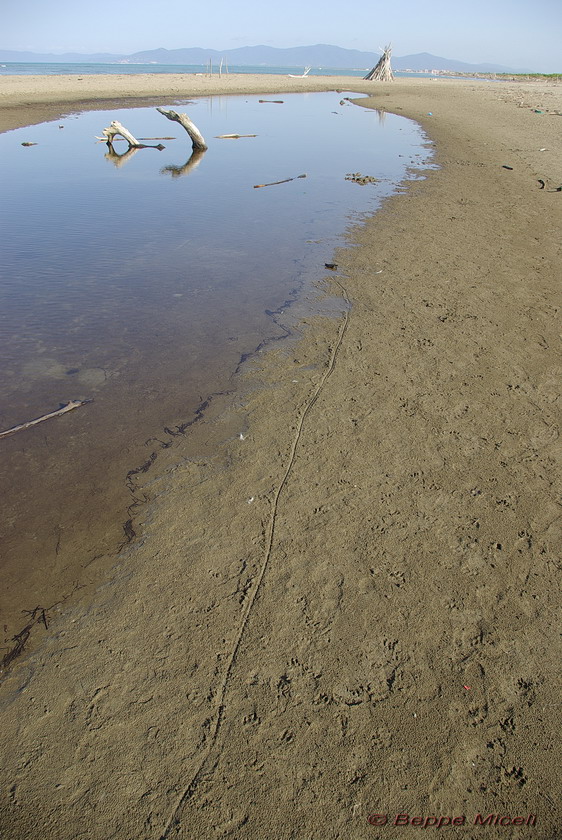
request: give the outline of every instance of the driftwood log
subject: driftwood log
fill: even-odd
[[[112,121],[109,127],[105,128],[102,133],[106,139],[108,144],[112,146],[115,135],[121,135],[128,143],[131,148],[140,148],[143,144],[138,141],[119,121]]]
[[[254,185],[254,189],[281,184],[287,183],[294,180],[306,178],[307,176],[305,173],[300,175],[292,178],[284,179],[279,181],[262,184]]]
[[[93,400],[86,400],[82,401],[74,400],[70,400],[67,404],[56,410],[33,420],[20,424],[2,432],[0,432],[0,438],[8,437],[16,433],[16,432],[30,428],[42,422],[55,417],[60,416],[72,410],[91,402]]]
[[[113,143],[116,136],[122,137],[128,144],[128,151],[122,155],[115,154],[116,157],[128,157],[131,150],[135,150],[143,148],[155,148],[162,151],[165,147],[159,143],[157,146],[148,146],[144,143],[140,142],[133,134],[118,121],[112,121],[110,125],[102,131],[103,137],[97,139],[105,139],[109,148],[110,152],[114,152]],[[203,137],[195,125],[186,114],[179,114],[171,110],[167,111],[161,108],[157,108],[158,112],[167,118],[180,124],[187,132],[192,142],[193,151],[206,151],[208,147]]]
[[[161,144],[155,145],[148,145],[138,140],[118,121],[112,121],[109,127],[103,129],[103,138],[95,138],[98,139],[105,139],[110,152],[110,159],[114,160],[115,157],[128,157],[131,151],[146,148],[154,148],[161,151],[166,148]],[[116,136],[121,136],[128,144],[128,151],[119,155],[114,151],[113,142]]]
[[[247,134],[243,135],[235,134],[225,134],[216,136],[216,139],[232,139],[249,138],[253,138],[258,136],[255,134]]]
[[[312,68],[310,67],[312,66],[306,66],[304,70],[303,74],[300,75],[288,74],[289,77],[294,78],[303,78],[307,77]]]
[[[390,44],[387,44],[384,49],[383,54],[374,68],[370,70],[368,74],[364,76],[364,80],[387,81],[393,81],[394,78],[391,66],[391,56],[392,48]]]
[[[157,111],[170,120],[177,122],[186,130],[192,142],[193,149],[203,151],[207,150],[208,147],[203,137],[195,125],[186,114],[179,114],[176,112],[171,110],[167,111],[161,108],[157,108]]]

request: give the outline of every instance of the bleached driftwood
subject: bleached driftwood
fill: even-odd
[[[2,432],[0,432],[0,439],[14,434],[19,431],[27,429],[54,417],[60,416],[74,409],[89,403],[93,400],[86,400],[82,401],[70,400],[67,404],[56,410],[33,420],[20,424]]]
[[[255,134],[248,134],[244,135],[234,134],[223,134],[225,135],[220,135],[216,136],[216,139],[231,139],[250,138],[257,137],[257,135]]]
[[[364,78],[364,80],[389,81],[392,81],[394,77],[391,67],[391,62],[390,60],[392,49],[391,45],[389,43],[384,49],[383,54],[376,65]]]
[[[180,124],[187,132],[192,142],[193,148],[195,150],[205,151],[208,147],[203,137],[195,125],[186,114],[179,114],[176,112],[171,110],[167,111],[161,108],[157,108],[157,111],[167,118]]]
[[[139,148],[143,146],[119,121],[112,121],[109,127],[105,128],[102,133],[106,139],[108,144],[112,146],[115,135],[121,135],[128,143],[131,148]]]
[[[103,130],[103,137],[98,139],[106,141],[110,152],[110,159],[114,160],[115,157],[125,158],[130,156],[130,153],[142,148],[154,148],[160,150],[166,149],[161,143],[155,146],[147,144],[136,139],[122,124],[117,121],[112,121],[109,127]],[[114,150],[113,142],[116,136],[122,137],[128,144],[128,149],[126,153],[119,155]]]

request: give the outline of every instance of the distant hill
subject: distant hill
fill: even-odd
[[[452,59],[443,58],[427,53],[418,53],[420,54],[409,55],[397,58],[392,60],[393,69],[402,70],[409,69],[417,71],[426,69],[431,70],[451,70],[456,72],[477,73],[503,73],[532,72],[527,69],[521,69],[517,70],[497,64],[488,63],[474,64],[467,63]]]
[[[233,66],[301,67],[308,66],[332,69],[369,69],[377,63],[380,53],[346,49],[330,45],[319,44],[310,46],[287,48],[276,48],[263,45],[242,47],[223,51],[203,48],[189,48],[169,50],[161,48],[126,55],[102,53],[92,54],[67,53],[58,55],[21,52],[0,49],[0,62],[49,63],[127,63],[181,65],[205,65],[211,60],[217,64],[223,59]],[[392,65],[395,70],[446,70],[477,73],[500,73],[531,72],[525,69],[516,70],[496,64],[471,64],[426,53],[398,57],[393,57]]]
[[[262,45],[242,47],[224,51],[194,48],[171,50],[161,49],[139,52],[130,56],[130,60],[137,60],[143,63],[155,61],[159,63],[178,64],[206,64],[211,58],[215,63],[225,58],[232,66],[263,66],[296,67],[305,66],[339,68],[362,68],[370,65],[378,60],[377,54],[351,50],[329,45],[318,44],[311,46],[287,48],[275,48]]]

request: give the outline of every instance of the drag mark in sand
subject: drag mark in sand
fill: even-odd
[[[319,381],[312,391],[298,419],[287,462],[282,478],[272,498],[271,507],[263,560],[254,587],[243,614],[237,636],[231,651],[227,667],[218,694],[218,700],[213,727],[208,743],[197,769],[187,785],[182,790],[158,840],[167,840],[173,827],[180,823],[180,811],[195,792],[217,742],[225,710],[225,699],[242,640],[267,570],[272,553],[280,498],[290,476],[294,463],[306,420],[335,367],[337,356],[349,324],[349,312],[350,302],[345,287],[336,280],[346,304],[346,309],[338,330],[336,341],[331,351],[327,366]],[[210,767],[211,773],[216,765],[216,761]]]

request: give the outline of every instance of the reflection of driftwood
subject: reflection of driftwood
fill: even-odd
[[[202,135],[194,124],[185,113],[181,114],[171,110],[167,111],[161,108],[157,108],[157,111],[167,118],[180,124],[186,131],[192,141],[193,149],[204,151],[208,148]]]
[[[0,433],[0,438],[6,437],[16,433],[16,432],[27,429],[36,425],[39,423],[54,417],[60,416],[74,409],[89,403],[93,400],[76,401],[78,400],[70,400],[67,404],[56,410],[33,420],[16,426]]]
[[[250,138],[257,137],[257,135],[255,134],[248,134],[244,135],[234,134],[223,134],[225,135],[220,135],[216,136],[216,139],[231,139]]]
[[[162,174],[170,173],[173,178],[181,177],[188,174],[198,166],[204,156],[204,151],[199,149],[194,149],[188,161],[183,166],[170,165],[166,166],[161,169]]]
[[[302,174],[295,177],[282,180],[265,184],[254,185],[254,189],[269,186],[281,184],[289,182],[298,179],[306,178],[307,176],[306,174]]]
[[[122,166],[127,161],[139,151],[139,147],[128,147],[126,151],[120,154],[116,152],[112,144],[108,142],[108,151],[104,157],[111,162],[118,168]]]

